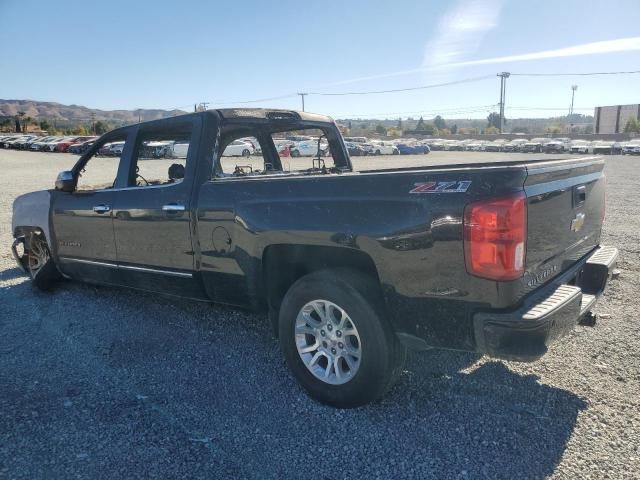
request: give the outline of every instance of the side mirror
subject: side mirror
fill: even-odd
[[[75,183],[72,171],[63,171],[59,173],[57,178],[55,182],[55,189],[66,192],[73,192],[75,189]]]

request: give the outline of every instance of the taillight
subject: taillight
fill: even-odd
[[[466,205],[464,213],[464,239],[466,268],[469,273],[476,276],[499,281],[512,280],[520,277],[524,274],[526,247],[527,225],[526,198],[524,191],[510,196],[476,202]]]

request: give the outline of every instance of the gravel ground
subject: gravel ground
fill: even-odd
[[[638,157],[607,157],[608,203],[603,242],[622,249],[621,275],[598,304],[597,311],[604,315],[595,328],[579,327],[535,364],[520,364],[449,352],[412,353],[397,386],[379,403],[355,410],[342,411],[322,406],[310,400],[289,375],[265,317],[210,305],[109,288],[97,288],[67,281],[51,294],[35,293],[15,266],[9,250],[11,203],[20,193],[50,187],[57,172],[73,165],[72,155],[0,151],[0,332],[0,478],[48,479],[59,478],[447,478],[598,478],[640,478],[640,356],[639,339],[640,230]],[[506,157],[501,154],[435,152],[425,159],[431,163],[462,162]],[[354,159],[359,168],[408,161],[403,157]],[[410,162],[426,160],[410,156]]]

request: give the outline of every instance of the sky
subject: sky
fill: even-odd
[[[498,108],[500,83],[497,72],[549,74],[640,70],[640,0],[500,0],[402,1],[326,0],[322,2],[238,0],[198,1],[65,0],[47,1],[0,0],[0,98],[48,101],[106,109],[158,108],[192,110],[194,103],[209,102],[209,108],[243,106],[301,109],[300,92],[311,92],[305,98],[306,110],[342,118],[388,118],[409,117],[482,118]],[[640,103],[640,74],[591,76],[510,76],[506,88],[506,118],[566,116],[571,100],[571,85],[577,85],[574,112],[592,114],[594,106]],[[392,90],[442,84],[446,86],[400,92],[359,95],[317,95],[323,94]]]

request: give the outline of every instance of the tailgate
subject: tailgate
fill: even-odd
[[[526,256],[526,272],[524,278],[527,290],[536,288],[567,269],[580,258],[592,250],[599,242],[604,213],[605,190],[604,161],[599,158],[587,158],[579,160],[563,160],[527,165],[527,176],[524,186],[528,202],[528,230]]]

